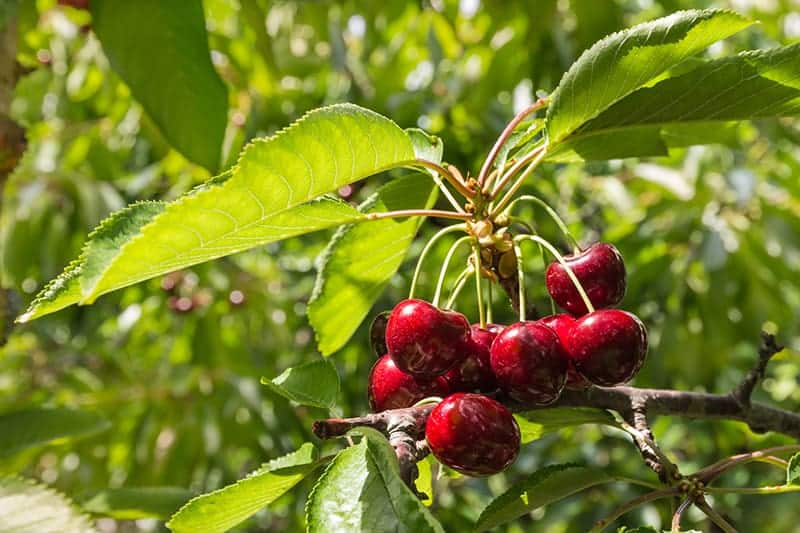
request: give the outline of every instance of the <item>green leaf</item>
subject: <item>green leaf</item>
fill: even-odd
[[[515,417],[520,427],[522,442],[526,443],[537,439],[547,433],[553,432],[568,427],[586,424],[593,424],[616,425],[614,417],[607,411],[601,409],[578,407],[557,407],[529,411],[516,414]]]
[[[434,503],[433,480],[433,467],[434,461],[433,456],[429,455],[417,463],[418,471],[418,476],[415,483],[418,492],[426,495],[427,499],[422,500],[423,505],[429,507]]]
[[[71,533],[88,533],[96,531],[88,517],[82,514],[70,499],[58,492],[34,481],[14,476],[0,477],[0,529],[5,533],[37,533],[48,532]]]
[[[340,378],[334,365],[329,360],[320,360],[305,363],[288,369],[272,380],[263,377],[260,382],[276,393],[288,399],[301,404],[325,408],[334,407],[340,387]]]
[[[135,2],[122,2],[110,0],[92,0],[91,5],[93,30],[100,40],[111,65],[129,87],[133,96],[138,100],[172,146],[189,159],[213,171],[219,167],[227,121],[228,101],[227,89],[217,73],[211,61],[201,0],[190,0],[167,2],[160,0],[142,0]]]
[[[42,291],[18,321],[24,322],[76,303],[89,304],[102,294],[175,270],[279,240],[330,227],[365,220],[364,215],[345,203],[326,197],[314,199],[339,187],[414,158],[413,146],[406,134],[391,121],[375,113],[350,104],[340,104],[312,111],[288,128],[270,138],[256,140],[244,149],[236,167],[171,203],[139,203],[112,215],[94,231],[81,256]]]
[[[524,515],[532,511],[598,484],[614,482],[615,478],[600,470],[575,464],[550,465],[535,472],[529,477],[514,485],[506,492],[491,502],[481,514],[476,525],[476,531],[486,531]]]
[[[93,514],[124,520],[133,520],[143,518],[151,518],[166,519],[193,497],[193,493],[181,487],[173,487],[159,486],[157,487],[137,487],[110,489],[105,490],[97,494],[82,505],[84,510]]]
[[[36,447],[48,444],[58,444],[68,440],[87,437],[106,430],[110,427],[110,423],[99,415],[91,412],[60,408],[35,408],[0,415],[0,456],[6,456],[32,447]]]
[[[547,115],[547,131],[551,146],[559,143],[584,124],[627,95],[650,82],[669,69],[714,43],[746,28],[752,23],[734,12],[717,10],[690,10],[676,13],[605,37],[583,53],[563,77],[552,96]]]
[[[393,450],[384,437],[370,428],[360,428],[356,433],[364,436],[359,443],[344,450],[337,455],[320,478],[309,497],[306,508],[307,528],[312,533],[323,532],[327,533],[367,531],[373,533],[402,531],[425,532],[444,532],[441,526],[399,477],[399,467]]]
[[[649,155],[666,155],[668,147],[719,141],[727,133],[724,122],[773,117],[800,115],[800,44],[768,50],[750,51],[731,57],[699,64],[684,74],[663,80],[652,86],[637,90],[579,128],[554,150],[550,160],[568,160],[566,153],[572,152],[582,159],[605,159]]]
[[[418,229],[422,219],[418,217],[400,219],[385,219],[341,228],[320,257],[318,273],[315,289],[309,303],[308,312],[309,319],[316,333],[319,350],[324,355],[330,355],[345,345],[369,312],[374,302],[382,293],[391,277],[397,272]],[[436,187],[428,174],[416,173],[395,180],[385,185],[359,208],[365,212],[374,212],[431,207],[436,199]]]
[[[796,453],[798,454],[793,455],[789,461],[787,467],[787,478],[786,485],[800,485],[800,453]]]
[[[191,500],[174,515],[166,524],[173,532],[196,532],[215,533],[227,531],[251,516],[280,497],[323,463],[317,459],[317,450],[312,444],[306,443],[297,451],[270,462],[236,483],[210,493],[199,496]]]

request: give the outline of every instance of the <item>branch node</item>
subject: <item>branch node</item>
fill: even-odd
[[[754,390],[759,381],[763,380],[767,366],[772,357],[783,350],[784,346],[777,344],[775,336],[763,331],[761,333],[761,343],[758,352],[758,359],[755,365],[747,374],[743,380],[731,393],[732,397],[743,410],[749,410],[751,406],[751,397]],[[756,432],[766,432],[763,428],[751,425],[751,429]]]

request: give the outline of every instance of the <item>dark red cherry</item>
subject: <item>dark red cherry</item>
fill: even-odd
[[[621,255],[613,245],[606,243],[595,243],[582,252],[564,258],[584,288],[590,300],[595,308],[605,308],[618,304],[623,298],[626,287],[625,266]],[[556,261],[548,266],[546,273],[546,286],[554,301],[561,307],[571,313],[578,316],[588,313],[587,308],[563,266]]]
[[[465,346],[469,338],[470,326],[464,315],[451,311],[443,311],[425,301],[414,299],[410,299],[399,302],[392,311],[386,327],[386,344],[389,354],[398,368],[417,377],[428,378],[443,374],[454,365],[462,360],[466,354]]]
[[[446,380],[442,377],[436,377],[431,380],[418,379],[398,369],[388,355],[384,355],[375,363],[370,372],[368,392],[369,403],[374,413],[390,409],[409,407],[426,397],[435,396],[444,397],[450,392]]]
[[[565,348],[566,338],[577,320],[570,315],[562,313],[545,317],[539,320],[539,322],[551,328],[557,335],[563,347]],[[577,371],[572,361],[569,359],[568,364],[565,388],[576,390],[583,390],[593,385]]]
[[[510,411],[500,403],[484,395],[467,393],[456,393],[446,398],[433,409],[426,423],[426,438],[432,453],[440,462],[457,471],[470,476],[488,476],[502,471],[514,461],[518,454],[520,446],[520,433],[518,425]]]
[[[545,405],[551,403],[557,399],[565,385],[568,362],[566,354],[555,332],[550,328],[540,323],[528,321],[516,323],[507,327],[497,336],[492,345],[490,353],[491,366],[501,388],[517,401]]]
[[[578,319],[566,339],[565,347],[577,370],[592,383],[603,386],[615,386],[626,382],[633,378],[643,364],[648,346],[646,329],[640,320],[633,314],[618,309],[601,309]]]
[[[493,392],[497,387],[497,383],[490,364],[490,347],[498,333],[503,330],[503,326],[492,324],[488,324],[485,329],[478,324],[472,324],[470,334],[470,340],[466,345],[466,354],[463,360],[448,371],[444,376],[450,387],[451,392]]]

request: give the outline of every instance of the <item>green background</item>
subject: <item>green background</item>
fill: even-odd
[[[92,307],[70,308],[14,330],[0,353],[0,413],[38,406],[81,408],[102,413],[113,429],[79,441],[0,457],[0,470],[38,478],[83,503],[105,487],[178,486],[199,494],[235,481],[265,461],[293,450],[311,437],[311,421],[329,415],[324,408],[296,407],[258,382],[299,363],[319,359],[305,310],[314,282],[314,260],[333,232],[324,232],[246,252],[183,272],[173,294],[162,289],[177,276],[152,280],[101,298]],[[226,86],[229,109],[220,166],[229,167],[247,140],[275,132],[313,107],[350,101],[392,117],[402,127],[421,127],[444,139],[445,160],[474,173],[503,125],[541,90],[550,92],[579,53],[607,33],[684,8],[729,6],[761,23],[707,51],[708,58],[800,41],[800,5],[795,1],[569,0],[457,2],[270,2],[258,0],[205,0],[203,4],[213,65]],[[728,392],[755,360],[760,329],[774,332],[790,348],[777,357],[756,397],[796,411],[800,405],[800,124],[794,119],[743,124],[732,132],[729,145],[675,150],[670,157],[571,165],[545,165],[526,188],[548,198],[583,244],[601,239],[615,243],[625,257],[630,284],[622,306],[642,317],[651,334],[651,351],[635,385]],[[11,105],[11,116],[27,129],[28,149],[18,168],[4,183],[2,206],[3,284],[11,289],[18,311],[77,254],[89,231],[110,212],[138,199],[170,200],[207,179],[209,162],[191,163],[170,143],[112,68],[90,26],[90,14],[42,0],[21,2],[18,12],[18,59],[24,68]],[[448,531],[466,531],[486,504],[515,480],[541,466],[568,461],[611,467],[635,477],[651,475],[621,433],[591,425],[550,434],[525,447],[513,469],[485,481],[443,476],[435,482],[434,512]],[[659,418],[653,426],[658,440],[686,471],[725,456],[787,441],[776,436],[754,434],[738,424]],[[583,493],[516,521],[508,531],[581,531],[639,490],[617,484]],[[796,495],[726,496],[716,503],[743,531],[793,531],[800,519]],[[355,415],[366,411],[366,378],[373,360],[364,326],[332,359],[343,381],[334,414]],[[242,530],[301,531],[309,479],[243,525]],[[405,265],[375,305],[374,315],[405,296],[421,242],[417,240]],[[783,482],[778,472],[757,465],[731,473],[724,481],[743,486]],[[532,252],[527,265],[529,295],[547,312],[541,262]],[[618,524],[667,526],[664,506],[653,505],[625,516]],[[163,531],[161,520],[103,521],[101,531]],[[364,200],[384,179],[371,179],[346,191],[353,202]],[[183,314],[170,308],[170,296],[194,299],[194,310]],[[422,295],[430,298],[435,267],[422,280]],[[468,290],[458,306],[476,321]],[[497,303],[496,319],[514,320],[507,305]],[[133,23],[118,29],[137,39],[142,31]],[[544,234],[557,241],[557,230],[541,219]],[[144,77],[153,90],[170,80]],[[686,524],[708,528],[692,511]],[[422,234],[437,231],[436,222],[427,222]]]

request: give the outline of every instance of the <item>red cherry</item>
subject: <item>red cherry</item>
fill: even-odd
[[[436,377],[431,380],[418,379],[398,369],[388,355],[384,355],[375,363],[370,372],[368,392],[369,403],[374,413],[390,409],[409,407],[426,397],[435,396],[444,397],[450,392],[446,380],[442,377]]]
[[[565,348],[566,338],[571,331],[577,319],[567,314],[556,314],[539,319],[539,322],[549,327],[555,331],[563,347]],[[582,376],[576,369],[571,359],[568,362],[567,375],[565,388],[576,390],[582,390],[589,387],[593,384]]]
[[[604,386],[615,386],[630,381],[643,364],[648,346],[646,328],[634,314],[615,309],[602,309],[584,316],[576,321],[566,340],[565,347],[577,370],[585,377],[593,383]]]
[[[440,462],[457,471],[470,476],[488,476],[502,471],[514,461],[520,449],[520,433],[518,425],[510,411],[500,403],[484,395],[465,393],[456,393],[446,398],[433,409],[426,423],[426,438],[432,453]]]
[[[498,333],[504,328],[494,324],[488,324],[484,330],[479,324],[472,324],[470,332],[470,340],[467,344],[466,354],[463,360],[448,371],[444,376],[448,383],[452,392],[460,391],[465,392],[477,391],[482,392],[493,392],[498,386],[490,364],[490,347]]]
[[[442,311],[424,300],[408,299],[397,304],[390,315],[386,328],[386,345],[389,353],[398,368],[417,377],[428,378],[443,374],[449,369],[464,358],[470,329],[469,324],[464,315],[451,311]]]
[[[550,328],[540,323],[529,321],[516,323],[505,328],[496,338],[491,347],[490,358],[491,367],[497,378],[499,384],[513,399],[523,402],[544,405],[551,403],[557,399],[565,385],[568,362],[566,354],[555,332]]]
[[[613,245],[605,243],[595,243],[581,253],[564,257],[565,261],[582,285],[595,308],[605,308],[618,304],[624,296],[626,285],[625,266],[621,255]],[[554,301],[562,308],[577,316],[586,314],[588,310],[564,267],[559,262],[553,262],[548,267],[546,273],[546,286]]]

